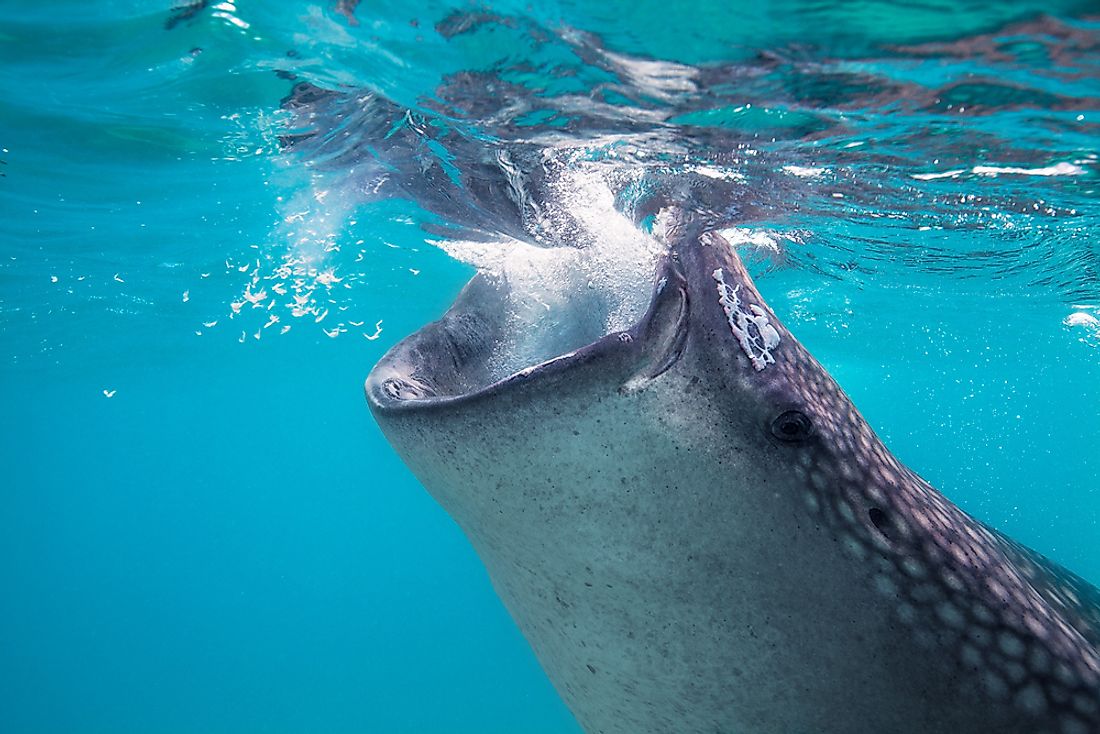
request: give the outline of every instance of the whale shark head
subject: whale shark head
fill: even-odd
[[[633,285],[650,296],[634,323],[608,330],[618,300],[579,289],[562,299],[515,293],[514,280],[478,274],[443,317],[395,346],[367,377],[366,394],[378,424],[418,478],[462,527],[484,562],[495,588],[578,721],[589,732],[745,732],[749,734],[966,731],[979,732],[1100,731],[1100,594],[1087,583],[975,521],[892,457],[837,384],[771,312],[730,243],[687,215],[664,219],[655,273]],[[560,305],[556,318],[536,329],[518,316],[530,302]]]
[[[428,433],[410,443],[396,441],[397,449],[430,446],[441,435],[441,426],[455,419],[458,432],[463,421],[504,409],[523,426],[518,441],[528,441],[536,434],[561,435],[547,423],[546,411],[561,415],[565,405],[578,400],[577,424],[565,434],[570,437],[616,402],[623,407],[658,398],[669,401],[658,415],[640,407],[630,420],[634,431],[647,421],[657,420],[657,430],[673,429],[673,439],[703,433],[693,450],[728,456],[725,479],[733,506],[738,494],[761,490],[787,473],[812,483],[824,481],[811,470],[826,461],[874,465],[882,481],[899,468],[830,376],[780,322],[759,293],[736,251],[722,236],[685,216],[667,215],[660,238],[667,246],[653,273],[639,279],[633,288],[650,293],[648,306],[633,325],[604,334],[607,312],[582,284],[560,301],[560,310],[549,326],[516,325],[508,316],[518,300],[509,281],[478,274],[444,317],[394,347],[373,370],[365,386],[370,404],[384,429]],[[440,499],[453,511],[463,515],[464,506],[486,500],[483,487],[453,496],[442,486]],[[881,535],[885,515],[875,512],[864,518]],[[790,501],[813,502],[817,494],[808,490]],[[517,446],[517,452],[534,460],[532,448]],[[592,484],[590,492],[606,494],[605,488]],[[504,375],[499,364],[517,367]]]

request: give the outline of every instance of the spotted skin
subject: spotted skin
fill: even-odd
[[[836,385],[829,382],[802,383],[806,404],[814,409],[822,440],[801,458],[798,473],[806,479],[806,507],[840,539],[845,551],[868,564],[873,586],[894,604],[896,617],[918,638],[936,635],[921,642],[954,652],[959,670],[971,674],[991,697],[1019,707],[1024,714],[1052,714],[1061,721],[1061,731],[1097,731],[1097,698],[1100,658],[1097,653],[1098,610],[1094,588],[966,515],[884,450],[864,421],[850,409]]]
[[[490,385],[477,377],[494,340],[492,288],[476,279],[446,316],[392,349],[367,379],[368,400],[384,432],[418,477],[463,528],[485,563],[494,585],[564,699],[588,734],[810,734],[1083,734],[1100,732],[1100,592],[1082,579],[970,517],[889,453],[837,384],[769,310],[729,243],[685,218],[671,222],[666,235],[670,246],[649,313],[632,329]]]
[[[1051,719],[1059,732],[1100,732],[1100,593],[1086,581],[969,516],[891,455],[839,386],[798,342],[789,336],[785,353],[773,367],[814,424],[815,440],[799,448],[795,472],[804,482],[803,500],[808,510],[836,535],[847,553],[867,564],[873,586],[894,604],[895,615],[921,643],[955,652],[957,670],[973,679],[994,700],[1016,707],[1024,718]],[[704,246],[728,249],[728,245],[716,234],[702,235]],[[734,267],[741,282],[752,282],[740,262]],[[758,292],[752,292],[760,307],[766,307]]]

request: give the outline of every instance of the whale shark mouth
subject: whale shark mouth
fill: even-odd
[[[661,296],[676,267],[669,261],[667,229],[680,219],[678,210],[667,210],[656,217],[649,232],[615,209],[608,187],[596,179],[577,177],[571,198],[576,220],[588,234],[579,246],[540,246],[514,239],[488,242],[452,241],[433,242],[454,258],[474,266],[478,271],[445,315],[396,345],[371,373],[366,386],[369,399],[378,407],[421,406],[471,397],[522,380],[557,371],[606,352],[627,349],[639,338],[659,331],[662,345],[670,338],[665,332],[683,327],[687,309],[677,304],[675,289]]]
[[[637,323],[649,305],[655,269],[665,248],[650,235],[634,228],[632,238],[623,234],[590,247],[539,247],[517,241],[498,243],[440,243],[441,247],[457,259],[474,264],[485,283],[486,300],[496,299],[492,314],[486,313],[486,332],[491,334],[484,366],[487,379],[494,381],[582,348],[613,332],[625,331]]]
[[[378,410],[421,408],[486,396],[597,360],[609,360],[606,372],[615,374],[621,388],[632,390],[663,373],[678,360],[687,336],[690,307],[689,290],[712,294],[715,304],[723,303],[707,269],[704,283],[688,284],[681,260],[681,242],[730,251],[730,244],[715,232],[703,234],[702,224],[690,219],[685,223],[682,212],[671,210],[658,216],[651,233],[637,228],[607,228],[616,235],[605,238],[602,245],[585,248],[541,248],[521,243],[439,243],[456,257],[478,264],[479,270],[442,317],[395,345],[370,373],[365,386],[369,402]],[[741,325],[747,335],[767,335],[755,325]]]
[[[553,288],[516,287],[516,271],[509,277],[483,270],[473,277],[444,316],[397,344],[372,371],[366,382],[367,397],[377,409],[403,409],[443,404],[488,395],[547,375],[558,374],[578,364],[619,355],[637,364],[630,376],[653,377],[667,369],[678,356],[687,327],[688,303],[677,266],[668,256],[660,256],[645,275],[616,273],[613,282],[596,283],[580,268],[538,268],[527,272],[543,285],[552,284]],[[583,253],[559,255],[566,261],[583,260]]]

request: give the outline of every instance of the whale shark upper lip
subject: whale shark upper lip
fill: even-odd
[[[444,330],[443,320],[454,313],[456,306],[441,319],[424,327],[390,349],[369,374],[364,385],[365,393],[372,410],[385,412],[431,409],[485,399],[525,384],[533,384],[585,364],[622,355],[628,358],[635,352],[640,363],[640,374],[651,379],[666,370],[678,359],[687,325],[686,307],[670,309],[661,302],[676,290],[686,299],[683,275],[674,258],[666,255],[657,267],[648,308],[644,315],[628,329],[615,331],[579,348],[533,364],[471,390],[440,394],[431,388],[413,354],[419,346],[418,341],[432,338],[433,330]],[[647,363],[643,352],[647,339],[652,340],[654,332],[666,332],[664,348]],[[675,322],[663,326],[660,321],[671,316]]]
[[[610,353],[629,349],[637,338],[642,322],[628,330],[611,333],[583,347],[542,361],[514,372],[471,391],[445,395],[433,394],[415,395],[416,390],[424,388],[406,378],[396,374],[383,377],[378,374],[379,368],[372,370],[365,383],[365,391],[372,408],[383,411],[421,409],[468,402],[493,396],[510,388],[563,372],[583,363],[594,361]],[[408,397],[402,394],[401,390],[410,390]]]

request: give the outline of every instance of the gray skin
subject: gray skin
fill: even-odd
[[[566,703],[588,734],[1094,734],[1100,731],[1100,590],[969,516],[891,455],[830,376],[778,321],[755,288],[733,249],[719,237],[683,220],[671,229],[650,309],[635,327],[493,383],[485,366],[503,329],[499,314],[502,285],[477,275],[445,316],[397,345],[374,368],[365,387],[377,423],[410,468],[470,537],[500,595]],[[773,364],[759,358],[771,335]]]

